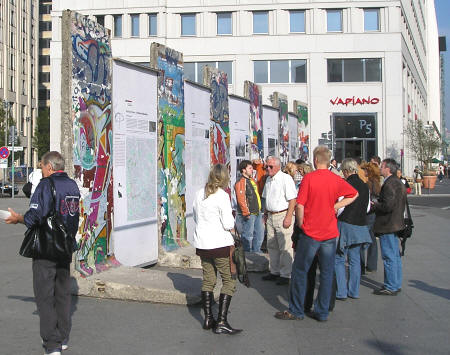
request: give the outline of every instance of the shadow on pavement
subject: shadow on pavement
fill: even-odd
[[[373,290],[380,289],[383,285],[382,283],[378,282],[367,277],[362,275],[361,278],[360,284],[363,286],[364,286]]]
[[[286,304],[280,303],[280,298],[284,300],[288,303],[288,293],[289,285],[276,285],[276,282],[272,281],[263,281],[261,277],[268,274],[266,273],[262,274],[258,273],[249,273],[250,281],[250,287],[255,289],[264,299],[270,305],[277,310],[281,311],[287,308]]]
[[[190,276],[185,274],[179,273],[168,272],[167,275],[172,281],[175,288],[177,290],[180,292],[185,293],[187,297],[192,294],[194,289],[195,294],[201,294],[201,285],[202,281],[198,278],[194,278]],[[194,318],[201,324],[203,323],[203,319],[201,313],[201,308],[199,304],[195,304],[193,305],[188,305],[188,309],[193,318]]]
[[[425,282],[418,280],[409,280],[409,286],[413,287],[426,292],[430,293],[434,295],[439,296],[448,300],[450,300],[450,289],[446,289],[433,286],[432,286]]]
[[[409,347],[402,345],[398,345],[374,339],[372,340],[366,340],[367,345],[385,354],[394,355],[405,355],[411,353],[411,349],[409,349]]]

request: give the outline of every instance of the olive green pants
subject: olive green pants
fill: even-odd
[[[215,286],[217,281],[217,272],[218,270],[222,279],[222,283],[221,294],[226,294],[230,296],[234,295],[236,288],[236,280],[231,278],[230,262],[230,258],[205,258],[201,257],[201,261],[203,272],[203,276],[202,291],[213,292]]]

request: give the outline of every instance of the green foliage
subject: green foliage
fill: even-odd
[[[409,120],[404,132],[406,135],[408,142],[408,146],[415,156],[418,161],[423,165],[425,170],[430,170],[433,157],[439,152],[442,144],[441,139],[433,127],[428,127],[424,125],[423,121],[419,120]]]
[[[36,126],[35,133],[33,139],[33,145],[37,150],[39,160],[42,156],[42,155],[49,151],[50,147],[50,113],[48,108],[40,109],[38,115],[36,119]]]

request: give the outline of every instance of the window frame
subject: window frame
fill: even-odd
[[[197,34],[196,28],[197,24],[197,13],[182,13],[180,14],[181,20],[181,36],[184,37],[195,37]],[[194,21],[193,28],[193,33],[183,33],[183,20],[188,18],[188,16],[193,16]]]
[[[382,74],[383,76],[382,58],[327,58],[327,83],[372,83],[370,82],[377,83],[381,83],[383,80]],[[360,60],[362,65],[362,73],[363,81],[350,81],[346,80],[345,75],[345,60]],[[378,80],[367,80],[367,61],[371,61],[378,60],[379,74]],[[330,61],[340,61],[341,73],[341,80],[339,81],[334,80],[330,82],[330,70],[329,72]]]
[[[306,33],[306,11],[304,10],[289,10],[289,32],[292,33]],[[292,15],[296,13],[302,13],[303,15],[303,31],[293,31],[292,28],[293,21],[292,20]]]
[[[157,13],[149,13],[147,14],[148,24],[148,36],[150,37],[154,37],[158,35],[158,18]],[[152,18],[153,16],[155,20],[155,34],[151,33],[152,23],[153,23]]]
[[[343,9],[326,9],[327,17],[327,32],[332,33],[342,33],[343,31]],[[338,30],[330,30],[329,27],[329,20],[328,15],[332,13],[339,13],[340,15],[340,29]]]
[[[228,36],[233,35],[233,17],[232,15],[233,13],[229,11],[224,11],[226,12],[216,12],[216,34],[219,36]],[[230,24],[229,33],[219,33],[219,16],[221,15],[229,15]]]
[[[194,77],[195,77],[193,81],[197,83],[203,84],[203,83],[199,81],[200,77],[200,72],[198,64],[205,63],[215,63],[215,68],[220,70],[219,67],[219,63],[222,63],[227,62],[231,63],[231,76],[228,75],[228,73],[227,73],[228,83],[229,85],[233,85],[233,76],[234,70],[233,66],[234,62],[233,60],[226,60],[216,61],[213,60],[209,61],[201,61],[185,62],[185,64],[189,63],[190,64],[194,64]]]
[[[123,15],[121,14],[115,14],[117,15],[113,15],[113,31],[114,29],[113,37],[118,38],[122,38],[123,36]],[[118,30],[117,32],[118,27],[117,25],[117,21],[120,17],[120,34],[117,34]]]
[[[363,9],[364,17],[364,32],[380,32],[381,30],[380,12],[380,8],[365,8]],[[376,13],[377,15],[377,29],[366,29],[366,13]]]
[[[140,36],[140,14],[133,13],[131,14],[130,15],[130,37],[135,38],[139,38]],[[137,19],[137,34],[134,32],[136,23],[135,22]]]
[[[291,58],[289,59],[285,59],[263,60],[253,60],[253,82],[260,84],[292,84],[296,85],[301,84],[308,84],[308,58]],[[281,82],[271,81],[271,62],[286,61],[288,62],[288,82]],[[292,61],[304,61],[305,71],[305,76],[304,74],[305,82],[297,82],[293,80],[292,67]],[[267,68],[267,81],[264,82],[256,80],[255,75],[255,62],[266,62]]]
[[[254,35],[265,35],[269,34],[269,11],[267,10],[263,10],[265,11],[252,11],[252,30]],[[257,15],[258,14],[266,14],[267,18],[266,24],[267,28],[267,31],[265,32],[255,32],[255,15]]]

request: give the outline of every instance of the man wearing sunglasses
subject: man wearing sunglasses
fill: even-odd
[[[281,171],[281,162],[279,158],[269,156],[266,160],[266,167],[268,175],[264,188],[262,196],[265,200],[265,204],[266,210],[265,215],[267,222],[266,226],[267,230],[267,247],[269,254],[269,274],[262,278],[266,281],[277,281],[277,285],[285,285],[289,284],[292,269],[293,253],[291,238],[293,231],[293,222],[292,218],[295,209],[297,192],[294,181],[291,176]]]

